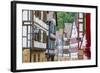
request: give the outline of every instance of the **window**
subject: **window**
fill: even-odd
[[[46,43],[47,42],[47,38],[46,33],[47,32],[43,31],[43,43]]]
[[[43,30],[41,30],[41,42],[43,42]]]
[[[23,32],[23,36],[26,36],[27,34],[27,28],[28,27],[24,26],[22,27],[23,31],[22,34]]]
[[[28,48],[32,47],[32,26],[27,25],[29,26],[23,25],[22,28],[22,47],[24,48]]]
[[[28,27],[24,26],[22,28],[22,38],[23,42],[22,43],[23,47],[27,47],[27,28]]]
[[[79,31],[83,31],[83,24],[81,22],[79,25]]]
[[[27,38],[25,37],[23,37],[22,41],[23,39],[23,47],[27,47],[27,43],[25,42],[27,42]]]
[[[50,41],[50,48],[53,49],[55,48],[55,41],[51,40]]]
[[[32,19],[32,11],[30,10],[22,10],[22,22],[23,20],[22,29],[22,47],[24,48],[28,48],[32,47],[32,22],[30,22]]]
[[[38,41],[38,34],[39,30],[36,25],[35,27],[34,25],[34,31],[33,29],[34,33],[34,37],[35,36],[34,40],[37,41]]]
[[[21,19],[24,21],[31,21],[32,19],[32,11],[30,10],[23,10],[22,13],[23,17],[22,15],[23,18]]]
[[[46,31],[45,31],[41,29],[35,25],[34,26],[34,36],[35,36],[34,40],[42,43],[46,43],[47,40]]]
[[[39,18],[40,20],[41,18],[41,11],[35,11],[35,16]]]
[[[47,20],[47,12],[45,11],[43,11],[43,21],[46,22]]]
[[[38,36],[38,41],[41,42],[41,29],[39,29]]]
[[[83,13],[79,13],[79,18],[83,18]]]

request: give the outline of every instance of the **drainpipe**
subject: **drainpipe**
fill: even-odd
[[[48,27],[49,25],[48,34],[48,40],[47,51],[48,49],[47,54],[47,61],[49,61],[50,53],[49,54],[50,44],[50,21],[48,21]]]

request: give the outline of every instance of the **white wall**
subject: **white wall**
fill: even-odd
[[[12,73],[10,72],[10,54],[11,52],[10,52],[10,35],[11,33],[10,33],[10,2],[11,0],[2,0],[0,1],[0,73]],[[98,5],[100,7],[99,3],[100,4],[100,0],[30,0],[30,1],[37,1],[37,2],[53,2],[56,3],[57,2],[57,3],[66,3],[66,4],[86,4],[86,5]],[[99,69],[100,67],[97,68],[84,68],[84,69],[74,69],[72,70],[72,69],[67,69],[67,70],[52,70],[52,71],[42,71],[42,72],[38,71],[38,72],[34,72],[34,73],[51,73],[54,72],[54,73],[57,73],[58,72],[58,73],[99,73],[100,72],[100,69]],[[100,38],[100,33],[98,34]],[[99,61],[100,61],[100,57],[99,57]],[[100,10],[99,11],[98,13],[100,13]],[[99,51],[100,52],[100,49],[98,49]],[[99,53],[99,56],[100,56],[100,53]],[[30,72],[30,73],[33,73],[33,72]],[[100,14],[98,16],[100,16]],[[98,19],[100,19],[100,17]],[[100,21],[99,21],[100,24]],[[98,26],[99,27],[100,25]],[[100,40],[100,39],[97,39]],[[100,29],[99,30],[100,31]],[[100,46],[99,47],[100,48]],[[99,64],[100,65],[100,63]],[[25,1],[25,0],[24,0]],[[100,8],[99,8],[100,9]],[[99,42],[100,43],[100,42]]]

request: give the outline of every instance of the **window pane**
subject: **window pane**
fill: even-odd
[[[38,39],[40,43],[41,41],[41,30],[39,28]]]
[[[32,33],[32,26],[30,26],[30,33]]]
[[[28,34],[28,40],[30,40],[31,36],[30,38],[30,34]]]
[[[25,26],[24,25],[22,30],[23,36],[27,36],[27,27]]]
[[[32,39],[30,42],[30,47],[32,47]]]
[[[35,11],[35,16],[39,18],[40,20],[41,18],[41,11]]]
[[[43,42],[43,31],[41,29],[41,42]]]
[[[23,13],[23,20],[26,21],[28,20],[28,11],[24,10]]]
[[[79,24],[79,30],[82,31],[83,31],[83,24]]]
[[[32,21],[32,16],[33,18],[32,12],[31,10],[30,13],[30,21]]]
[[[83,19],[79,19],[79,22],[83,22]]]
[[[55,43],[52,39],[50,42],[51,43],[50,46],[51,44],[51,49],[55,48]]]
[[[43,33],[43,42],[46,43],[47,39],[46,41],[47,38],[45,30]]]
[[[46,22],[47,20],[47,12],[45,11],[43,11],[43,21]]]
[[[32,26],[28,26],[28,33],[32,33]]]
[[[83,13],[79,13],[79,18],[83,18]]]
[[[32,11],[29,11],[29,17],[28,15],[29,18],[29,22],[31,19],[31,13],[30,12]]]
[[[23,47],[27,47],[27,43],[26,38],[23,38],[23,42],[21,43],[23,43]]]
[[[34,33],[38,33],[39,32],[39,28],[36,27],[38,26],[34,26]]]
[[[38,35],[39,29],[35,26],[34,25],[34,30],[33,30],[35,38],[34,39],[36,42],[38,39]]]
[[[28,26],[28,33],[30,33],[30,26]]]
[[[32,34],[29,34],[29,40],[32,40]]]
[[[30,47],[30,41],[28,41],[28,47]]]

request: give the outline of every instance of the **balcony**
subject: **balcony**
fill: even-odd
[[[34,47],[42,49],[46,49],[46,43],[38,42],[39,41],[34,41]]]
[[[34,22],[38,24],[45,29],[48,30],[48,25],[37,17],[35,15],[34,17]]]

